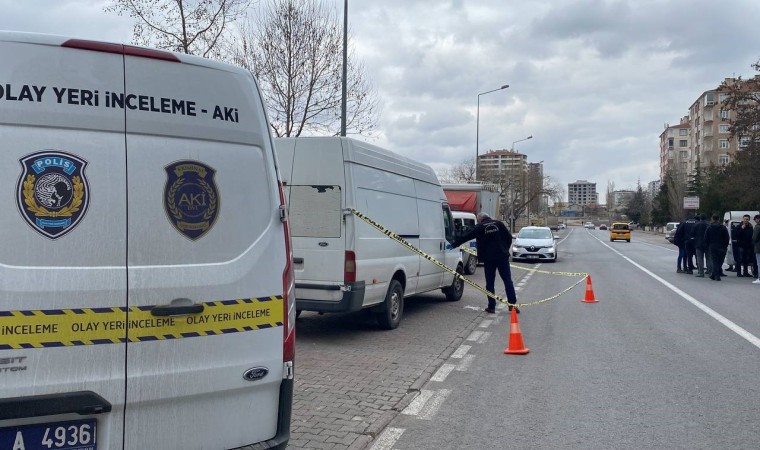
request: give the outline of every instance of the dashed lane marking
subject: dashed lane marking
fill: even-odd
[[[456,365],[448,363],[444,363],[436,372],[431,378],[431,381],[440,382],[444,382],[447,377],[456,367]]]
[[[463,358],[471,348],[471,346],[467,345],[460,345],[457,349],[451,356],[451,358],[457,358],[455,359]]]
[[[470,335],[465,339],[468,341],[478,341],[481,337],[484,332],[483,331],[479,331],[475,330],[477,331],[472,331]]]
[[[373,445],[370,450],[389,450],[393,448],[395,444],[401,437],[405,430],[400,428],[386,428],[377,439]]]

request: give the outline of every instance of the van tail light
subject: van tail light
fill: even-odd
[[[286,202],[282,183],[278,182],[279,193],[280,197],[280,219],[283,225],[286,247],[286,262],[283,274],[283,331],[284,335],[283,356],[284,361],[293,361],[295,354],[295,328],[296,318],[294,274],[292,248],[289,227]]]
[[[352,283],[356,282],[356,262],[355,253],[352,251],[345,251],[344,266],[344,283]]]

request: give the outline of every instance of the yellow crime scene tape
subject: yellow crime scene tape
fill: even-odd
[[[352,214],[363,220],[371,226],[408,249],[440,267],[466,283],[482,293],[504,304],[509,304],[508,300],[489,291],[460,274],[414,246],[399,236],[358,211],[350,209]],[[550,297],[525,303],[517,303],[513,305],[519,307],[531,306],[544,303],[558,298],[585,280],[590,274],[583,272],[558,272],[542,271],[532,268],[511,264],[510,266],[518,269],[553,275],[569,276],[573,277],[578,276],[582,278],[569,287]],[[466,247],[459,247],[467,252],[476,255],[476,252]]]
[[[283,326],[283,300],[281,295],[257,298],[204,302],[202,312],[195,314],[164,316],[151,315],[152,306],[37,310],[0,311],[0,350],[7,349],[39,348],[107,344],[130,342],[143,342],[228,334]]]

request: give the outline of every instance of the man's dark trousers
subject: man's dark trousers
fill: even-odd
[[[501,260],[489,261],[483,261],[486,285],[486,290],[495,294],[495,277],[497,269],[506,289],[507,299],[510,304],[516,304],[516,292],[515,292],[511,277],[511,270],[507,259],[499,259]],[[489,296],[488,299],[488,309],[494,309],[496,304],[496,300]]]

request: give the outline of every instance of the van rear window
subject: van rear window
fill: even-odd
[[[322,185],[291,185],[287,187],[288,192],[291,233],[292,237],[311,237],[336,238],[341,236],[341,222],[342,218],[341,205],[341,191],[340,186]]]
[[[628,230],[629,228],[628,224],[613,224],[613,229],[616,230]]]

